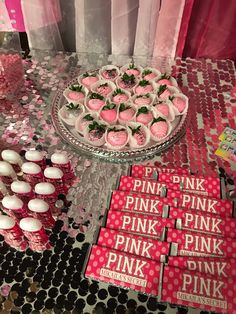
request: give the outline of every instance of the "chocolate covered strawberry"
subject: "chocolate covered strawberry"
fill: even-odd
[[[85,92],[83,86],[79,84],[73,84],[65,91],[64,95],[67,99],[68,101],[72,101],[77,102],[81,100],[85,97]]]
[[[158,117],[159,118],[154,118],[150,127],[151,135],[153,135],[153,138],[159,140],[160,140],[166,136],[168,132],[168,125],[165,119]]]
[[[83,133],[86,127],[93,121],[94,121],[94,117],[90,114],[85,114],[79,118],[75,121],[75,128],[78,132]]]
[[[130,127],[129,125],[129,127],[131,131],[132,137],[135,139],[137,147],[138,146],[143,146],[145,144],[146,140],[146,134],[141,125],[139,125],[139,126],[135,128],[136,127]]]
[[[155,79],[157,76],[157,74],[153,71],[149,69],[145,69],[142,73],[142,77],[143,79],[148,81],[151,80]]]
[[[113,80],[117,77],[118,73],[117,69],[115,68],[110,68],[112,69],[107,69],[102,72],[102,76],[106,79],[111,80]]]
[[[153,114],[146,106],[142,106],[144,107],[139,108],[137,113],[136,116],[136,121],[145,125],[148,125],[153,119]]]
[[[104,144],[105,142],[105,134],[106,126],[103,124],[98,123],[97,121],[93,121],[93,122],[89,124],[87,128],[86,139],[93,143],[95,146],[99,146]]]
[[[122,103],[121,102],[119,109],[119,119],[125,121],[131,121],[133,118],[135,114],[135,112],[134,108],[133,108],[129,105]]]
[[[105,100],[104,96],[100,95],[102,94],[95,93],[91,93],[89,96],[89,98],[87,102],[87,105],[88,109],[95,111],[99,111],[101,107],[105,104]]]
[[[141,105],[150,105],[152,101],[152,99],[149,93],[145,94],[139,95],[134,99],[134,104]]]
[[[135,88],[135,93],[138,94],[144,94],[149,93],[153,91],[153,87],[151,83],[149,81],[145,80],[141,80]]]
[[[112,93],[112,102],[116,103],[117,104],[123,103],[127,101],[129,98],[127,94],[126,95],[125,91],[122,90],[118,88]]]
[[[114,124],[116,122],[117,118],[117,108],[116,104],[112,103],[105,105],[102,109],[100,113],[100,117],[105,121],[111,124]]]
[[[171,77],[171,76],[166,74],[165,72],[164,75],[163,73],[159,79],[158,79],[157,83],[161,85],[165,85],[169,86],[167,85],[171,86],[173,85],[170,79]]]
[[[101,95],[106,96],[110,93],[112,92],[112,88],[107,84],[109,83],[102,83],[104,84],[100,84],[96,89],[96,92],[100,93]]]
[[[171,95],[171,92],[168,90],[167,85],[160,85],[158,89],[157,94],[159,98],[164,98],[162,99],[167,98]]]
[[[126,129],[118,127],[119,128],[114,127],[107,130],[106,139],[107,144],[111,147],[115,148],[119,148],[123,147],[127,144],[128,140],[128,133]]]
[[[125,72],[126,74],[131,75],[138,76],[140,75],[140,71],[137,66],[134,66],[136,65],[132,62],[128,67]]]
[[[68,103],[61,108],[58,113],[60,117],[63,121],[69,125],[74,126],[76,120],[79,115],[84,112],[84,108],[83,105],[80,104]]]
[[[90,86],[98,81],[98,77],[97,77],[96,73],[90,73],[90,74],[87,72],[83,74],[81,79],[81,83],[87,87],[88,88],[90,88]]]
[[[118,78],[117,83],[118,86],[122,88],[130,90],[131,89],[135,86],[136,82],[135,76],[133,74],[129,75],[126,73],[125,73],[120,77],[122,78]]]
[[[179,113],[181,113],[185,110],[186,106],[186,101],[183,97],[177,96],[173,96],[168,98],[172,101],[173,104],[177,109]]]

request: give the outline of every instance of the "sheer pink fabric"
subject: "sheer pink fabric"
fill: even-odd
[[[220,59],[224,59],[228,58],[232,59],[236,59],[236,0],[230,0],[225,1],[217,0],[195,0],[193,5],[192,14],[189,25],[184,52],[185,57],[189,56],[192,57],[208,57]]]

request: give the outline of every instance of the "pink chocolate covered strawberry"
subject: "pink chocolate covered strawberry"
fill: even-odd
[[[112,68],[110,69],[106,69],[102,72],[101,76],[102,75],[104,79],[110,80],[114,80],[118,75],[118,72],[116,68]]]
[[[97,87],[96,92],[97,92],[103,95],[103,96],[107,96],[108,94],[112,92],[112,88],[107,84],[109,83],[103,83],[105,84],[101,84]]]
[[[158,79],[157,83],[161,85],[165,85],[169,86],[168,85],[172,86],[172,83],[170,79],[171,78],[169,74],[168,76],[165,72],[164,75],[163,73],[159,79]]]
[[[100,113],[100,116],[102,119],[110,124],[114,124],[116,122],[117,118],[117,108],[116,104],[112,103],[108,103],[110,104],[105,105],[102,109]]]
[[[152,71],[153,70],[147,69],[142,72],[142,77],[143,79],[148,81],[151,80],[155,79],[157,76],[157,74]]]
[[[136,116],[136,121],[145,125],[148,125],[153,119],[153,113],[145,106],[143,106],[139,108],[137,113]]]
[[[89,124],[87,130],[86,139],[91,142],[96,146],[100,146],[104,144],[105,142],[105,134],[106,126],[97,122],[98,121],[93,121],[93,122]]]
[[[172,101],[173,104],[177,109],[179,113],[181,113],[185,110],[186,106],[186,101],[181,97],[177,96],[173,96],[168,98]]]
[[[88,114],[85,114],[75,121],[75,128],[78,132],[83,134],[83,133],[85,129],[94,119],[94,118],[91,114],[87,113]]]
[[[108,145],[109,146],[115,149],[123,147],[127,144],[128,140],[128,133],[126,129],[124,128],[119,128],[121,127],[115,128],[116,127],[107,130],[106,141]]]
[[[91,73],[90,75],[87,71],[85,74],[84,73],[81,79],[81,83],[87,87],[88,88],[90,88],[90,86],[98,81],[98,77],[97,77],[96,73]]]
[[[112,93],[112,102],[113,102],[117,104],[119,104],[125,102],[129,99],[128,95],[125,93],[126,92],[118,88]]]
[[[89,96],[89,100],[87,101],[87,105],[88,109],[95,111],[99,111],[101,107],[105,104],[105,99],[101,94],[95,93],[91,93]]]
[[[120,80],[118,77],[117,85],[122,88],[125,89],[129,90],[133,88],[135,86],[136,82],[135,76],[133,74],[129,75],[126,73],[125,73],[121,76]]]
[[[135,88],[135,93],[138,94],[142,94],[149,93],[153,91],[153,87],[151,83],[149,81],[145,80],[141,80]]]
[[[65,95],[68,101],[72,101],[77,102],[81,100],[85,97],[85,93],[83,89],[83,86],[78,84],[74,84],[70,86],[68,90],[67,90]]]
[[[136,147],[141,147],[145,145],[147,140],[147,135],[144,130],[142,126],[140,125],[136,127],[133,127],[129,126],[129,128],[130,128],[134,144],[133,146]]]
[[[139,76],[140,74],[140,69],[139,71],[138,67],[136,67],[134,63],[131,63],[127,69],[126,69],[125,73],[129,75],[130,77],[130,75]]]
[[[168,90],[167,85],[160,85],[158,89],[157,94],[159,98],[164,98],[162,99],[168,98],[171,94],[172,93]]]
[[[168,125],[165,119],[158,117],[159,118],[154,118],[151,125],[150,129],[151,133],[153,139],[160,140],[165,137],[168,133]]]
[[[135,114],[135,112],[134,108],[133,108],[129,105],[122,103],[121,102],[119,109],[119,119],[125,121],[131,121],[133,118]]]
[[[139,95],[138,94],[134,101],[134,104],[141,105],[150,105],[152,101],[152,99],[149,93],[145,94]]]

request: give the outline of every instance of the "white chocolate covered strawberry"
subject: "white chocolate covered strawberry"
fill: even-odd
[[[93,122],[88,125],[85,131],[85,139],[89,142],[93,144],[95,146],[102,146],[105,142],[105,137],[106,125],[99,123],[98,122],[94,120]]]
[[[153,119],[154,118],[153,115],[152,111],[145,106],[143,106],[139,108],[137,113],[136,116],[136,121],[145,125],[148,125]]]
[[[102,109],[100,113],[100,117],[105,121],[110,124],[112,124],[116,123],[117,117],[117,105],[113,103],[112,103],[105,105]]]
[[[76,104],[70,103],[65,105],[59,110],[58,114],[61,119],[67,124],[74,127],[76,119],[80,116],[78,115],[82,114],[84,112],[84,108],[83,105],[79,104]]]
[[[107,84],[109,83],[102,83],[104,84],[100,84],[96,89],[96,92],[102,94],[100,95],[106,96],[112,92],[112,88]]]
[[[89,113],[88,113],[81,115],[75,122],[75,128],[79,133],[83,134],[84,131],[89,124],[93,121],[94,121],[94,117]]]
[[[153,92],[154,89],[152,85],[149,81],[145,80],[141,80],[138,84],[134,89],[136,94],[144,94],[148,93]]]
[[[85,97],[88,91],[85,87],[79,84],[73,84],[67,88],[63,93],[64,96],[70,104],[71,103],[76,104],[82,101]]]
[[[142,73],[142,77],[143,79],[148,81],[156,79],[160,74],[160,72],[158,70],[150,68],[146,68],[148,69],[144,69]]]
[[[88,98],[87,101],[87,105],[88,109],[95,111],[99,111],[104,104],[105,104],[105,100],[104,96],[100,95],[102,94],[95,93],[91,93]]]
[[[123,103],[128,101],[127,100],[129,99],[129,93],[124,91],[125,90],[122,90],[118,88],[112,93],[112,99],[111,97],[112,102],[116,103],[117,104]]]
[[[139,95],[136,96],[133,101],[135,103],[133,104],[140,105],[150,105],[152,102],[153,101],[151,96],[148,92],[147,94],[143,94]]]
[[[133,74],[129,75],[126,73],[124,73],[121,77],[117,79],[117,85],[121,88],[125,89],[126,90],[130,90],[135,86],[136,82],[135,76]]]
[[[168,128],[169,130],[168,124],[166,120],[160,117],[153,119],[152,123],[150,127],[150,131],[153,139],[160,140],[164,138],[168,133]]]
[[[131,121],[133,118],[135,114],[135,110],[131,105],[127,104],[121,103],[119,107],[119,114],[118,118],[123,121]]]
[[[97,82],[99,80],[96,74],[97,73],[92,73],[90,75],[87,71],[86,73],[84,73],[80,79],[81,84],[82,84],[88,88],[90,89],[90,86]]]
[[[114,149],[123,147],[127,144],[128,140],[128,133],[126,129],[118,127],[119,128],[114,127],[107,130],[106,138],[106,142],[110,147],[114,148]]]

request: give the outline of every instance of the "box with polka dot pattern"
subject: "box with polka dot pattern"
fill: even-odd
[[[132,165],[131,168],[131,175],[132,177],[141,178],[150,178],[157,179],[157,177],[160,172],[162,173],[166,173],[185,174],[189,174],[189,170],[184,168],[172,168],[158,167],[146,165]]]

